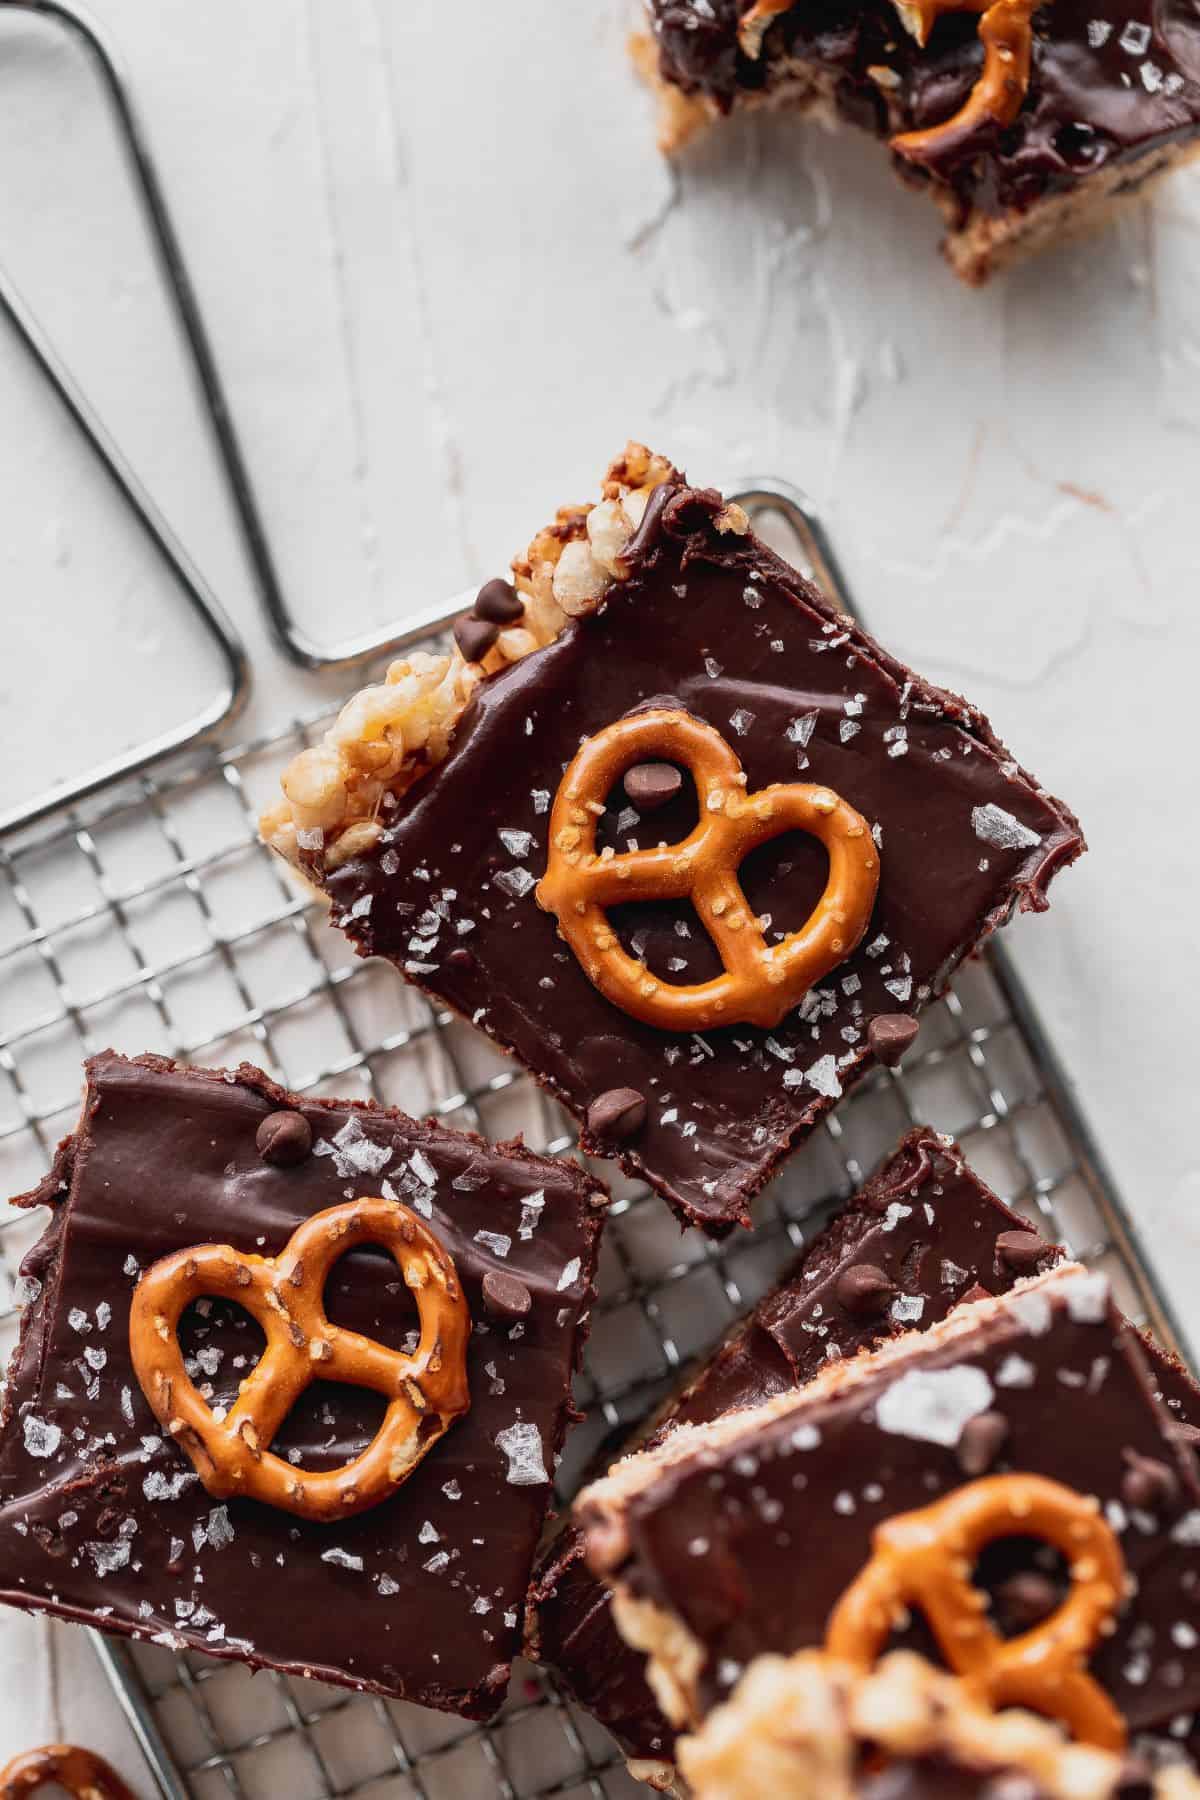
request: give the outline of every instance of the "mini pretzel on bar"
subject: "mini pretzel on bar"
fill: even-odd
[[[611,1002],[642,1021],[667,1031],[694,1031],[739,1021],[774,1027],[819,979],[851,953],[869,923],[879,881],[879,860],[867,821],[829,788],[806,784],[777,784],[748,795],[739,758],[718,731],[682,710],[652,709],[620,719],[583,743],[560,784],[551,814],[548,867],[536,893],[540,906],[552,913],[588,977]],[[632,765],[657,758],[688,766],[695,780],[701,817],[683,842],[620,854],[595,849],[597,818],[612,787]],[[737,881],[738,865],[752,849],[789,830],[807,831],[823,843],[830,859],[827,886],[804,927],[769,947]],[[685,986],[663,982],[625,952],[606,917],[606,908],[628,901],[690,898],[723,963],[725,972],[707,983]]]
[[[947,11],[980,13],[979,38],[984,48],[983,69],[961,110],[940,125],[901,134],[891,139],[891,148],[909,161],[919,162],[952,149],[981,127],[990,123],[1002,126],[1010,125],[1017,116],[1028,89],[1032,55],[1032,16],[1044,0],[894,0],[905,26],[924,48],[938,17]]]
[[[0,1800],[23,1800],[45,1788],[54,1787],[80,1800],[135,1800],[131,1790],[106,1761],[91,1751],[68,1744],[51,1744],[19,1754],[0,1769]]]
[[[985,124],[1010,125],[1016,117],[1028,90],[1032,53],[1032,17],[1044,0],[893,0],[905,26],[924,49],[937,18],[944,13],[965,11],[980,14],[979,37],[984,47],[983,68],[964,105],[951,118],[936,126],[899,134],[891,139],[891,148],[909,161],[920,162],[947,151]],[[760,54],[763,37],[774,19],[791,10],[796,0],[757,0],[739,23],[739,42],[744,53],[753,59]]]
[[[873,1534],[874,1556],[835,1606],[827,1628],[826,1648],[833,1655],[862,1668],[871,1667],[907,1607],[920,1607],[949,1665],[962,1678],[971,1697],[996,1709],[1019,1705],[1061,1721],[1080,1740],[1111,1751],[1124,1747],[1125,1721],[1101,1686],[1085,1671],[1086,1658],[1110,1629],[1124,1591],[1125,1565],[1115,1536],[1094,1501],[1057,1482],[1036,1475],[1013,1473],[980,1479],[925,1507],[886,1520]],[[1060,1552],[1070,1566],[1071,1586],[1061,1605],[1045,1620],[1020,1636],[1002,1639],[986,1621],[987,1596],[970,1579],[980,1550],[999,1537],[1016,1536],[1042,1538]]]
[[[206,1489],[216,1497],[246,1496],[314,1521],[334,1521],[371,1507],[394,1493],[433,1444],[470,1407],[465,1363],[471,1320],[452,1260],[417,1216],[396,1201],[368,1196],[318,1212],[298,1227],[277,1258],[243,1254],[226,1245],[208,1244],[181,1251],[151,1266],[135,1288],[129,1321],[133,1367],[154,1414],[190,1457]],[[272,1454],[269,1447],[300,1394],[317,1379],[367,1388],[387,1396],[388,1408],[376,1437],[358,1457],[333,1470],[309,1473]],[[418,1305],[421,1338],[413,1354],[402,1353],[327,1320],[322,1295],[331,1266],[347,1251],[366,1242],[388,1248]],[[266,1349],[226,1415],[208,1406],[185,1371],[177,1325],[188,1304],[201,1297],[225,1297],[251,1312],[267,1336]]]

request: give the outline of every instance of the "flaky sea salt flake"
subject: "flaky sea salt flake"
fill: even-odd
[[[336,1173],[340,1178],[348,1179],[358,1175],[377,1175],[389,1164],[393,1154],[391,1146],[378,1144],[366,1136],[357,1115],[353,1113],[332,1140],[319,1139],[314,1146],[313,1155],[332,1157]]]
[[[890,1434],[949,1447],[956,1446],[968,1421],[989,1408],[995,1393],[984,1370],[965,1364],[941,1369],[909,1370],[890,1386],[875,1405],[876,1420],[881,1430]]]
[[[816,1091],[825,1097],[833,1099],[839,1098],[843,1092],[835,1059],[831,1053],[820,1058],[805,1071],[805,1077],[809,1085]]]
[[[34,1413],[26,1413],[22,1421],[25,1451],[35,1458],[47,1458],[55,1454],[59,1448],[62,1436],[61,1428],[52,1422],[44,1420]]]
[[[362,1557],[335,1546],[321,1552],[321,1560],[326,1563],[355,1572],[363,1571],[364,1565]]]
[[[512,1245],[512,1239],[509,1235],[491,1232],[486,1230],[479,1230],[474,1235],[474,1241],[481,1244],[499,1258],[507,1257]]]
[[[978,838],[996,848],[1007,850],[1031,848],[1041,843],[1040,836],[993,802],[973,808],[971,815],[972,827]]]
[[[1151,27],[1143,21],[1129,20],[1125,25],[1118,40],[1119,47],[1129,55],[1141,56],[1148,47],[1151,40]]]
[[[520,899],[527,895],[536,884],[534,876],[526,869],[519,867],[514,867],[507,870],[500,870],[492,878],[492,885],[498,887],[513,898]]]
[[[432,1164],[418,1147],[409,1158],[409,1167],[420,1182],[429,1187],[435,1187],[437,1183],[437,1174]]]
[[[538,1427],[531,1422],[518,1420],[495,1436],[494,1442],[507,1458],[506,1480],[512,1485],[548,1485],[549,1479],[545,1466],[543,1444]]]
[[[207,1521],[206,1535],[209,1546],[213,1549],[219,1551],[225,1548],[234,1541],[235,1533],[229,1517],[228,1507],[220,1504],[210,1510]]]

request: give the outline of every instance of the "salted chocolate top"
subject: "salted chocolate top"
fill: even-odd
[[[523,1600],[569,1410],[570,1380],[581,1349],[602,1212],[591,1201],[597,1190],[570,1163],[547,1160],[373,1106],[290,1096],[249,1065],[225,1074],[107,1053],[89,1061],[83,1117],[42,1187],[18,1203],[49,1202],[53,1220],[22,1268],[30,1301],[9,1376],[0,1444],[0,1599],[129,1635],[374,1690],[482,1718],[499,1707],[521,1634]],[[201,1242],[227,1243],[245,1254],[276,1254],[305,1217],[349,1199],[383,1193],[419,1213],[453,1258],[474,1322],[467,1360],[471,1410],[432,1448],[392,1498],[345,1521],[318,1525],[246,1498],[214,1501],[175,1442],[164,1439],[132,1371],[128,1339],[129,1299],[141,1273],[156,1259]],[[273,1447],[310,1471],[346,1463],[376,1434],[384,1400],[361,1389],[316,1383],[301,1395]],[[416,1308],[390,1256],[363,1246],[336,1263],[324,1293],[330,1320],[400,1349],[416,1325]],[[180,1321],[187,1368],[212,1404],[230,1405],[262,1346],[261,1331],[246,1313],[221,1301],[199,1302]],[[271,1163],[255,1144],[263,1118],[282,1109],[301,1113],[312,1131],[312,1154],[286,1167]],[[482,1283],[494,1271],[520,1278],[532,1301],[518,1321],[494,1319],[482,1303]]]
[[[1200,1662],[1194,1620],[1200,1596],[1200,1482],[1190,1455],[1168,1431],[1139,1341],[1110,1303],[1104,1277],[1067,1267],[997,1300],[982,1300],[927,1336],[886,1347],[804,1392],[746,1413],[741,1428],[701,1427],[626,1465],[619,1497],[611,1481],[585,1493],[579,1504],[591,1555],[602,1556],[621,1584],[676,1616],[700,1645],[699,1702],[703,1710],[725,1696],[745,1665],[758,1654],[819,1646],[834,1605],[872,1557],[872,1529],[886,1518],[926,1506],[985,1471],[963,1469],[968,1442],[985,1422],[999,1418],[985,1472],[1038,1474],[1097,1500],[1117,1536],[1133,1589],[1112,1634],[1092,1656],[1089,1669],[1124,1714],[1131,1731],[1179,1738],[1200,1702]],[[1129,1504],[1126,1486],[1131,1457],[1146,1457],[1170,1476],[1171,1496],[1152,1512]],[[975,1577],[985,1588],[1033,1554],[1014,1538],[985,1551]],[[930,1651],[932,1641],[917,1619],[907,1646]]]
[[[660,1443],[677,1424],[708,1421],[808,1383],[828,1361],[848,1357],[902,1331],[926,1329],[940,1320],[975,1286],[989,1293],[1006,1292],[1021,1275],[996,1254],[998,1236],[1026,1225],[973,1174],[958,1146],[924,1127],[911,1132],[853,1200],[812,1243],[779,1287],[763,1299],[666,1408],[644,1445]],[[576,1698],[637,1757],[670,1759],[676,1733],[658,1708],[644,1678],[644,1658],[622,1641],[611,1619],[611,1592],[586,1566],[581,1529],[569,1523],[540,1561],[531,1598],[530,1636],[536,1654],[555,1666]],[[865,1273],[884,1277],[883,1304],[865,1311],[855,1298],[856,1279]],[[1041,1267],[1049,1267],[1062,1256],[1058,1247],[1044,1241]]]
[[[613,585],[598,612],[570,621],[556,641],[483,681],[459,725],[448,758],[399,800],[374,848],[331,873],[309,860],[331,896],[334,917],[363,953],[380,953],[511,1051],[582,1121],[593,1101],[614,1089],[636,1089],[649,1103],[643,1126],[616,1142],[583,1131],[584,1146],[647,1178],[688,1221],[720,1232],[747,1218],[749,1198],[873,1060],[866,1034],[873,1015],[918,1011],[945,983],[957,962],[1018,905],[1041,908],[1048,879],[1084,848],[1076,819],[1017,765],[971,706],[924,683],[892,658],[755,538],[716,530],[723,503],[715,493],[670,485],[658,490],[625,557],[630,577]],[[827,785],[870,821],[880,847],[881,880],[873,916],[860,946],[773,1030],[736,1024],[695,1035],[639,1023],[594,988],[533,892],[545,870],[549,805],[578,744],[643,702],[664,694],[723,733],[742,761],[750,789],[799,780]],[[739,874],[752,911],[770,915],[769,942],[801,926],[825,887],[828,858],[813,837],[789,832],[750,854]],[[616,907],[607,915],[628,949],[664,982],[697,983],[721,973],[714,947],[689,905],[664,900]],[[695,786],[685,779],[681,793],[643,819],[618,785],[601,820],[599,848],[680,841],[696,823]]]
[[[1136,158],[1194,134],[1200,121],[1200,12],[1194,0],[1051,0],[1035,14],[1030,86],[1012,126],[984,125],[931,158],[930,173],[967,205],[993,214],[1027,207],[1046,194],[1068,189],[1116,163],[1130,163],[1130,181],[1137,181]],[[788,60],[813,68],[834,82],[835,105],[847,120],[881,135],[942,124],[960,110],[983,65],[976,12],[948,13],[939,19],[924,50],[905,27],[892,0],[807,0],[774,20],[766,35],[761,56],[752,60],[738,48],[737,20],[750,9],[750,0],[649,0],[664,77],[686,91],[707,94],[723,109],[785,77]],[[900,171],[920,180],[919,173],[897,159]]]

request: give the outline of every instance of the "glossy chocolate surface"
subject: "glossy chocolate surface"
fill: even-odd
[[[721,1232],[747,1216],[747,1200],[873,1060],[865,1035],[874,1014],[919,1011],[966,953],[1018,904],[1040,908],[1048,879],[1084,847],[1076,821],[1013,762],[978,713],[898,665],[756,539],[716,531],[719,497],[682,488],[653,503],[630,555],[632,574],[612,589],[598,614],[569,622],[558,640],[483,682],[460,724],[449,757],[401,800],[375,849],[323,878],[338,922],[361,951],[389,957],[420,986],[454,1007],[514,1054],[581,1120],[593,1100],[612,1089],[637,1089],[649,1102],[645,1125],[617,1144],[582,1134],[585,1147],[648,1179],[687,1220]],[[534,895],[545,866],[549,804],[580,741],[667,689],[683,707],[723,732],[742,760],[751,792],[774,782],[826,783],[870,820],[881,843],[879,898],[862,944],[774,1030],[736,1024],[700,1035],[669,1033],[635,1020],[595,990]],[[771,917],[768,941],[802,925],[826,884],[826,855],[813,837],[789,832],[752,853],[740,873],[750,907]],[[710,941],[689,906],[664,902],[627,905],[608,914],[625,943],[663,981],[701,982],[721,969]],[[678,841],[695,825],[695,788],[686,780],[682,794],[643,820],[618,788],[601,823],[600,847]]]
[[[991,213],[1026,208],[1046,193],[1066,190],[1116,162],[1129,162],[1129,180],[1136,181],[1138,156],[1194,134],[1200,121],[1200,9],[1195,0],[1052,0],[1036,14],[1030,86],[1020,113],[1011,127],[985,126],[932,159],[931,173],[966,205]],[[837,109],[848,121],[883,135],[942,124],[966,101],[983,64],[975,13],[943,14],[924,50],[903,26],[893,0],[804,0],[771,24],[761,58],[751,61],[737,48],[737,24],[751,0],[650,0],[665,77],[689,92],[703,91],[723,107],[771,85],[789,58],[834,80]],[[869,71],[891,71],[897,81],[874,79]]]
[[[1015,1278],[995,1263],[996,1236],[1022,1223],[971,1171],[958,1147],[925,1128],[909,1133],[893,1155],[807,1250],[782,1285],[764,1299],[688,1383],[664,1413],[646,1444],[659,1443],[676,1424],[704,1422],[805,1384],[831,1359],[851,1356],[901,1331],[927,1328],[940,1320],[976,1284],[990,1293],[1006,1292]],[[539,1656],[556,1667],[577,1699],[615,1734],[632,1756],[670,1758],[676,1733],[659,1711],[643,1676],[644,1658],[624,1644],[611,1621],[609,1589],[585,1566],[581,1531],[568,1524],[538,1567],[532,1599],[532,1633]],[[855,1317],[836,1298],[848,1271],[865,1267],[882,1270],[896,1286],[894,1296],[881,1317]],[[1062,1254],[1047,1242],[1044,1267]]]
[[[705,1706],[724,1696],[744,1665],[763,1651],[787,1652],[820,1644],[833,1605],[871,1557],[871,1531],[882,1519],[926,1505],[965,1483],[956,1441],[942,1442],[923,1407],[933,1381],[941,1404],[969,1369],[975,1409],[981,1372],[992,1392],[986,1403],[1006,1420],[1009,1435],[990,1472],[1014,1469],[1045,1476],[1099,1501],[1118,1538],[1135,1589],[1113,1632],[1094,1653],[1088,1666],[1125,1715],[1132,1732],[1160,1734],[1176,1746],[1200,1700],[1200,1656],[1192,1626],[1200,1600],[1200,1486],[1191,1456],[1171,1440],[1138,1339],[1104,1297],[1103,1278],[1063,1271],[1041,1289],[979,1304],[982,1316],[964,1336],[917,1338],[902,1359],[884,1358],[839,1391],[801,1395],[768,1421],[755,1412],[717,1448],[697,1446],[634,1492],[623,1511],[629,1551],[620,1575],[634,1590],[678,1615],[703,1648],[701,1691]],[[1155,1517],[1129,1508],[1122,1496],[1130,1450],[1168,1464],[1177,1487],[1177,1501]],[[931,1639],[918,1627],[912,1647],[929,1649]]]
[[[499,1706],[520,1637],[524,1595],[568,1413],[571,1376],[581,1347],[602,1212],[589,1201],[597,1189],[574,1168],[384,1110],[289,1096],[248,1065],[233,1074],[176,1069],[160,1058],[130,1062],[109,1053],[91,1060],[83,1119],[36,1198],[54,1207],[50,1229],[23,1265],[28,1284],[38,1284],[10,1372],[0,1453],[0,1599],[114,1630],[486,1717]],[[421,1213],[453,1258],[475,1323],[467,1359],[472,1407],[426,1455],[400,1489],[382,1504],[337,1524],[314,1524],[244,1498],[218,1504],[202,1487],[183,1451],[163,1437],[133,1374],[128,1345],[129,1298],[141,1272],[160,1257],[200,1242],[228,1243],[244,1253],[275,1254],[306,1216],[349,1199],[383,1192]],[[361,1450],[377,1428],[384,1402],[363,1390],[317,1383],[303,1393],[274,1446],[311,1470],[339,1465]],[[324,1294],[330,1320],[402,1348],[417,1312],[390,1257],[362,1247],[335,1264]],[[235,1307],[202,1301],[181,1323],[181,1341],[213,1403],[230,1404],[262,1341],[257,1325]],[[271,1166],[255,1147],[259,1123],[280,1106],[298,1109],[313,1128],[314,1154],[293,1167]],[[484,1276],[495,1271],[520,1277],[532,1299],[518,1323],[490,1319],[480,1299]]]

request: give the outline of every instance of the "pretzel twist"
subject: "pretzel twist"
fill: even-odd
[[[775,1027],[814,984],[852,952],[869,922],[879,882],[879,861],[867,820],[827,787],[781,783],[747,795],[741,761],[719,732],[683,711],[653,709],[618,720],[584,742],[562,779],[551,811],[547,870],[536,891],[540,906],[552,913],[590,981],[614,1004],[645,1023],[670,1031],[696,1031],[737,1021]],[[610,789],[632,765],[647,759],[666,759],[689,768],[695,780],[700,816],[694,831],[680,843],[620,854],[595,851],[597,820]],[[804,927],[769,947],[737,879],[738,865],[752,849],[791,829],[817,836],[829,854],[826,888]],[[723,963],[725,973],[707,982],[686,986],[664,982],[626,953],[606,918],[606,908],[626,901],[690,898]]]
[[[68,1744],[52,1744],[25,1752],[11,1759],[0,1771],[0,1800],[22,1800],[45,1787],[53,1786],[80,1800],[135,1800],[131,1790],[106,1761],[91,1751]]]
[[[946,12],[965,11],[980,14],[979,37],[984,47],[984,66],[965,103],[956,114],[939,125],[893,136],[890,147],[911,162],[924,162],[953,149],[986,124],[1009,125],[1016,118],[1028,90],[1032,56],[1032,17],[1044,0],[894,0],[906,27],[924,49],[937,18]],[[758,59],[764,35],[775,18],[791,10],[796,0],[757,0],[739,23],[739,42],[746,56]]]
[[[1006,127],[1016,118],[1028,90],[1032,56],[1032,17],[1043,0],[894,0],[905,24],[923,48],[940,14],[965,11],[980,14],[979,36],[984,48],[983,68],[964,105],[949,119],[939,125],[894,136],[890,148],[909,161],[921,163],[955,148],[988,123]]]
[[[380,1503],[400,1486],[433,1444],[470,1406],[465,1362],[471,1322],[453,1262],[421,1220],[398,1202],[369,1196],[320,1211],[300,1225],[276,1258],[244,1254],[227,1245],[207,1244],[178,1252],[154,1264],[139,1281],[130,1308],[130,1344],[135,1374],[157,1419],[188,1455],[210,1495],[247,1496],[313,1521],[336,1521]],[[355,1459],[332,1470],[308,1473],[270,1452],[270,1445],[299,1396],[318,1379],[370,1389],[388,1397],[386,1413],[376,1437]],[[399,1352],[327,1320],[323,1302],[324,1284],[336,1259],[363,1242],[388,1248],[419,1308],[420,1339],[412,1355]],[[237,1303],[256,1319],[266,1336],[266,1349],[223,1417],[207,1404],[184,1369],[177,1322],[189,1304],[200,1297],[222,1297]]]
[[[949,1666],[963,1678],[969,1697],[994,1708],[1022,1706],[1060,1720],[1079,1740],[1113,1751],[1124,1747],[1125,1721],[1108,1696],[1085,1669],[1086,1658],[1109,1630],[1124,1591],[1125,1569],[1117,1539],[1093,1502],[1057,1482],[1036,1475],[1011,1473],[978,1480],[923,1508],[886,1520],[873,1534],[874,1556],[837,1603],[827,1626],[826,1649],[862,1669],[871,1667],[907,1607],[920,1607]],[[1069,1564],[1072,1586],[1056,1611],[1033,1629],[1007,1640],[985,1621],[986,1595],[972,1583],[972,1567],[982,1548],[997,1538],[1016,1535],[1043,1538],[1060,1552]]]

